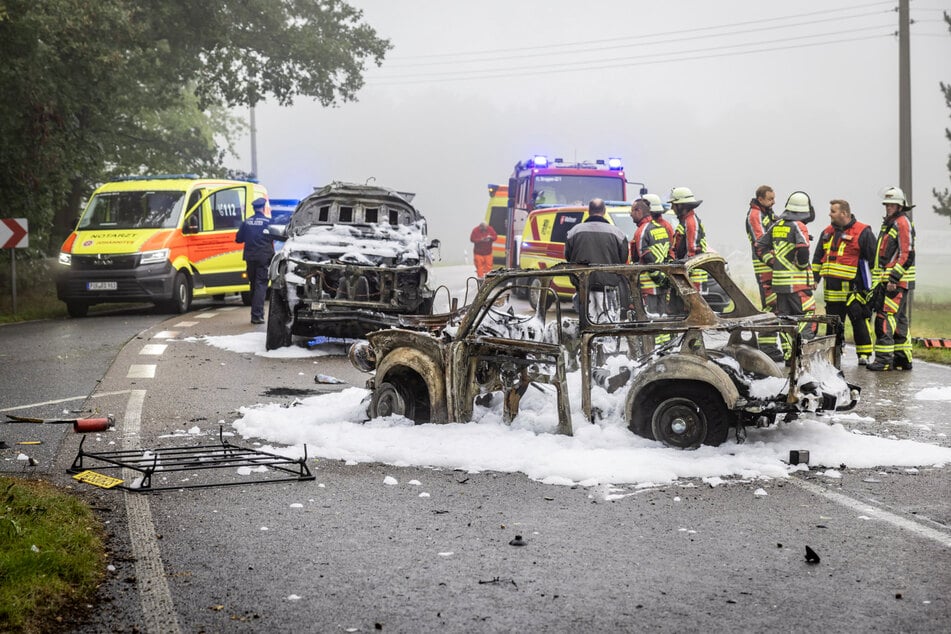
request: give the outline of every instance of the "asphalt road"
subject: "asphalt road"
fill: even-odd
[[[471,473],[322,460],[311,464],[316,480],[133,494],[75,483],[64,473],[76,454],[80,437],[60,431],[65,437],[53,463],[38,465],[52,480],[75,487],[98,511],[110,536],[111,566],[95,607],[71,619],[67,632],[366,631],[439,632],[694,631],[945,631],[951,619],[951,479],[948,468],[843,470],[843,478],[831,482],[810,471],[782,481],[734,481],[714,488],[689,479],[664,487],[562,487],[539,484],[520,474]],[[51,347],[29,370],[4,374],[4,394],[50,397],[42,387],[57,368],[90,356],[74,354],[74,346],[101,351],[98,365],[61,373],[89,375],[62,393],[91,388],[96,410],[115,414],[120,423],[115,431],[87,436],[86,451],[212,442],[219,424],[227,431],[239,406],[268,401],[290,403],[297,397],[338,387],[313,384],[317,371],[362,385],[364,378],[343,358],[272,359],[181,341],[188,336],[249,333],[248,309],[230,303],[150,325],[139,334],[94,334],[95,319],[0,328],[3,354],[86,329]],[[866,388],[858,413],[874,415],[883,433],[951,446],[941,403],[909,402],[908,395],[925,386],[951,384],[950,369],[917,363],[914,372],[875,375],[851,366],[846,373]],[[127,341],[109,366],[102,340]],[[3,460],[0,469],[26,471],[22,461]],[[806,544],[822,557],[818,565],[805,562]],[[420,498],[412,479],[423,481],[430,498]],[[382,485],[386,475],[396,477],[400,485]],[[509,545],[517,533],[527,545]],[[29,397],[8,402],[26,406]],[[769,496],[752,495],[761,486]]]

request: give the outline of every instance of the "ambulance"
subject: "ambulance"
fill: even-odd
[[[254,199],[267,196],[267,190],[257,182],[202,178],[193,174],[128,177],[102,185],[94,191],[77,224],[62,246],[56,278],[57,295],[72,317],[85,317],[93,304],[120,302],[151,302],[170,313],[188,312],[193,298],[239,293],[247,305],[250,298],[242,245],[235,242],[235,235],[242,222],[253,214],[251,203]]]
[[[484,221],[496,231],[497,237],[493,244],[493,266],[497,268],[506,266],[506,240],[508,217],[508,189],[507,185],[488,184],[489,201],[487,206]]]
[[[568,231],[588,218],[588,206],[573,206],[571,207],[543,208],[535,209],[529,213],[524,226],[519,247],[519,258],[520,268],[530,270],[545,270],[565,261],[564,246]],[[636,228],[630,214],[630,204],[622,202],[607,202],[605,217],[610,223],[619,227],[630,240]],[[561,299],[570,299],[575,290],[568,277],[555,277],[551,285]],[[534,305],[537,294],[533,289],[529,296]]]

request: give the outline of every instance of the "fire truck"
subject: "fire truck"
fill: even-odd
[[[504,232],[498,230],[499,236],[495,246],[505,251],[505,267],[510,268],[519,267],[519,246],[526,218],[533,209],[545,207],[585,206],[594,198],[600,198],[606,201],[627,201],[626,179],[621,159],[613,158],[569,163],[558,157],[550,161],[546,156],[536,155],[531,158],[517,163],[508,183],[508,195],[507,220]]]

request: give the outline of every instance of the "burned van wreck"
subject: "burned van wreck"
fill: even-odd
[[[287,225],[273,237],[287,241],[271,262],[269,273],[271,286],[266,345],[269,350],[290,345],[293,335],[306,336],[361,337],[371,331],[398,324],[398,315],[430,312],[433,294],[428,282],[428,270],[440,242],[427,240],[426,220],[412,204],[414,194],[396,191],[385,187],[333,182],[302,200]]]
[[[723,258],[707,253],[683,262],[660,265],[577,266],[562,265],[546,270],[500,270],[489,275],[469,305],[446,315],[403,316],[400,327],[374,332],[351,348],[350,359],[357,368],[374,374],[366,384],[371,393],[367,403],[369,417],[399,414],[422,424],[471,421],[475,406],[500,406],[507,422],[517,415],[520,401],[530,388],[550,393],[557,403],[557,433],[572,434],[572,409],[589,422],[620,420],[635,433],[680,449],[722,444],[733,427],[738,441],[745,439],[745,428],[792,420],[802,413],[851,409],[856,405],[861,388],[847,383],[839,367],[840,351],[833,337],[804,338],[799,324],[829,323],[835,317],[782,318],[758,311],[727,274]],[[691,280],[702,269],[727,294],[729,301],[714,311]],[[666,292],[660,312],[648,312],[643,296],[657,276],[664,276]],[[759,335],[776,332],[785,343],[785,361],[776,362],[760,348]],[[577,290],[577,314],[562,305],[556,290],[569,284]],[[529,292],[531,303],[518,298]]]

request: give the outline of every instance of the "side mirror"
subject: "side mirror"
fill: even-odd
[[[642,198],[645,194],[649,193],[648,190],[648,188],[644,186],[643,185],[640,189],[640,195]]]
[[[195,234],[199,232],[199,226],[198,219],[196,215],[193,214],[187,217],[184,225],[182,231],[183,234]]]
[[[287,225],[279,224],[270,224],[265,230],[265,236],[273,241],[287,241]]]
[[[439,249],[441,246],[441,241],[438,239],[433,239],[428,248],[433,249]]]

